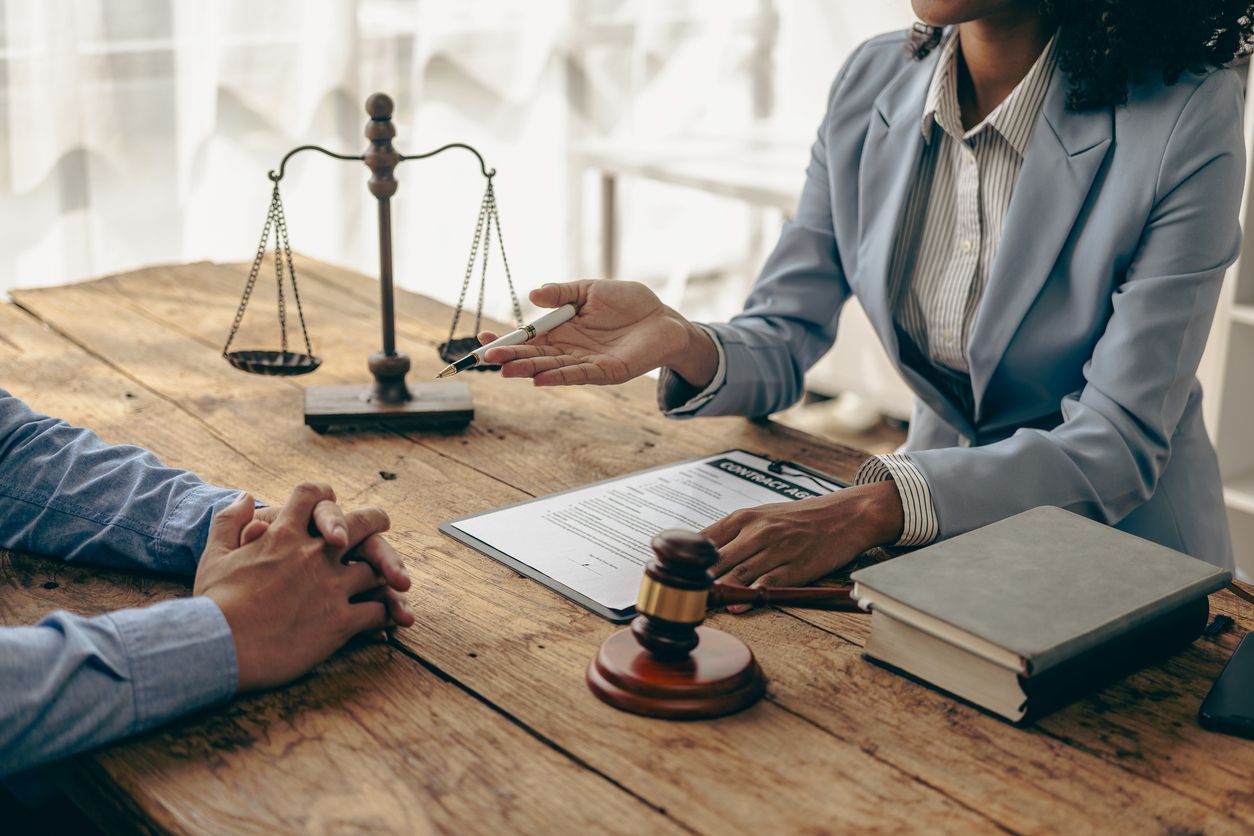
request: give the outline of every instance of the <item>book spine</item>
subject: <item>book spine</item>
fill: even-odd
[[[1161,660],[1188,646],[1202,633],[1209,616],[1209,599],[1204,594],[1170,610],[1155,619],[1143,623],[1102,644],[1085,651],[1035,676],[1020,676],[1020,685],[1027,698],[1027,711],[1023,722],[1029,722],[1081,696],[1098,690],[1148,665]]]

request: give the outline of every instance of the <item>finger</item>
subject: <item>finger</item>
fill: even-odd
[[[400,556],[385,538],[378,536],[370,536],[349,555],[353,559],[360,559],[370,564],[376,573],[383,576],[391,588],[402,591],[407,590],[411,584],[407,571]]]
[[[761,551],[764,545],[749,532],[742,531],[730,542],[719,549],[719,559],[710,569],[711,574],[716,578],[733,573],[739,566],[752,558]],[[731,577],[737,583],[748,584],[749,580],[744,577],[743,571]]]
[[[347,598],[354,599],[369,591],[379,588],[384,582],[382,577],[376,573],[371,565],[365,562],[355,561],[344,565],[340,578],[340,582]]]
[[[330,546],[337,548],[347,548],[349,544],[347,523],[345,514],[336,502],[324,500],[318,503],[313,510],[313,523],[317,533],[323,537]]]
[[[746,520],[744,516],[736,512],[721,519],[704,529],[701,534],[710,540],[719,550],[737,536],[742,528]]]
[[[383,509],[376,507],[366,507],[347,513],[348,540],[350,551],[374,535],[386,532],[390,527],[390,517]]]
[[[269,523],[260,519],[255,518],[243,527],[240,537],[239,547],[243,547],[259,539],[269,529]]]
[[[597,365],[590,363],[581,363],[579,364],[542,372],[533,377],[534,386],[580,385],[605,383],[605,374]]]
[[[581,361],[576,357],[569,355],[549,356],[513,361],[502,366],[501,376],[508,378],[525,378],[534,377],[539,373],[569,366],[578,365]]]
[[[305,531],[312,517],[315,506],[324,501],[335,501],[336,497],[333,489],[325,483],[303,482],[294,488],[291,495],[280,511],[276,523],[282,525]]]
[[[755,580],[752,585],[756,587],[769,586],[804,586],[817,578],[811,577],[801,565],[789,562],[784,563],[765,573]]]
[[[274,523],[277,519],[280,508],[274,506],[265,505],[255,508],[254,515],[254,519],[269,524]]]
[[[410,627],[416,622],[411,606],[400,593],[393,589],[385,589],[383,592],[384,600],[390,620],[399,627]]]
[[[223,551],[231,551],[239,547],[243,529],[253,518],[255,504],[250,494],[242,491],[233,501],[214,516],[211,522],[206,544],[206,551],[213,548]]]
[[[387,605],[380,601],[365,601],[348,605],[348,613],[346,620],[347,638],[352,636],[370,631],[382,629],[388,625],[388,612]]]
[[[477,335],[480,345],[484,345],[498,339],[498,335],[490,331],[482,331]]]
[[[400,592],[386,587],[380,587],[361,595],[353,602],[375,601],[383,603],[387,610],[388,617],[391,623],[403,627],[412,626],[415,620],[411,607]]]
[[[746,586],[756,585],[757,580],[781,565],[783,561],[769,552],[761,551],[740,562],[729,570],[722,579],[725,582]]]
[[[491,364],[503,364],[522,359],[544,356],[556,356],[563,353],[559,348],[543,343],[532,342],[513,346],[505,346],[492,349],[484,353],[484,361]]]
[[[548,308],[556,308],[566,304],[574,304],[577,308],[583,306],[587,301],[589,289],[594,282],[590,280],[580,280],[575,282],[563,283],[548,283],[530,292],[529,297],[531,302],[538,306]]]

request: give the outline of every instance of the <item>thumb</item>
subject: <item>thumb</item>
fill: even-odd
[[[573,304],[578,308],[583,306],[587,301],[590,287],[594,284],[594,280],[580,280],[575,282],[563,283],[548,283],[532,291],[529,295],[530,301],[539,307],[556,308],[568,304]]]
[[[230,551],[240,547],[242,530],[254,517],[254,500],[248,492],[241,492],[233,502],[216,514],[211,522],[205,551],[213,550]]]

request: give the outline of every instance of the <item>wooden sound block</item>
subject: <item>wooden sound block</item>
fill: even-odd
[[[408,386],[413,399],[399,404],[384,403],[373,398],[373,384],[361,384],[312,387],[305,390],[305,423],[319,433],[375,427],[402,430],[458,430],[466,427],[475,416],[469,386],[463,383],[427,383]]]
[[[766,678],[748,646],[734,636],[717,629],[702,626],[695,628],[700,641],[689,656],[670,661],[659,658],[641,646],[629,629],[621,630],[607,639],[587,670],[587,683],[596,696],[611,706],[632,713],[665,719],[688,720],[718,717],[745,709],[757,702],[765,693]]]

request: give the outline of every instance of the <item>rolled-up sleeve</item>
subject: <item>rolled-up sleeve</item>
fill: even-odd
[[[62,612],[54,612],[34,626],[0,628],[0,774],[17,771],[156,727],[180,715],[229,699],[237,688],[237,665],[232,633],[216,603],[206,597],[195,597],[159,603],[142,609],[128,609],[89,619]]]

